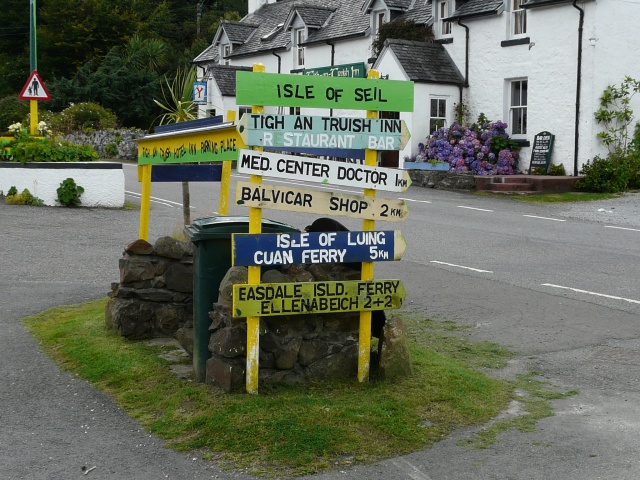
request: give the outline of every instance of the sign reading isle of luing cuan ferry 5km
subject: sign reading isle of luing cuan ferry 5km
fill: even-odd
[[[407,112],[414,110],[414,82],[389,80],[346,78],[237,71],[236,102],[240,105],[286,106],[295,107],[326,108]]]

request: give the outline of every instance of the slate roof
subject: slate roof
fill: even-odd
[[[207,74],[211,75],[215,81],[223,96],[230,96],[232,97],[236,95],[236,71],[252,71],[252,67],[246,67],[222,65],[212,65],[207,70]]]
[[[405,11],[410,8],[411,4],[412,4],[412,0],[383,0],[385,4],[389,10],[401,10]],[[362,6],[362,10],[367,13],[371,13],[371,7],[375,2],[375,0],[366,0]]]
[[[212,44],[208,47],[196,57],[193,61],[193,63],[207,63],[212,62],[216,63],[219,61],[217,45]]]
[[[242,23],[238,22],[228,21],[224,20],[221,25],[230,41],[234,44],[243,43],[251,36],[258,27],[258,25],[254,25],[247,22]]]
[[[461,19],[484,16],[497,14],[501,12],[503,7],[503,0],[469,0],[469,1],[456,10],[449,18],[452,19]]]
[[[429,25],[433,23],[432,7],[431,0],[417,0],[413,8],[399,16],[398,18],[407,21],[412,21],[417,24]]]
[[[335,10],[327,8],[320,8],[312,7],[300,6],[295,8],[295,12],[299,15],[304,22],[307,27],[314,27],[319,28],[323,26],[327,20]]]
[[[528,0],[523,6],[525,9],[546,6],[551,6],[566,3],[571,3],[573,0]]]
[[[462,85],[464,84],[464,78],[447,52],[443,45],[436,43],[431,43],[389,39],[385,41],[385,47],[392,50],[402,67],[412,81],[417,82]]]

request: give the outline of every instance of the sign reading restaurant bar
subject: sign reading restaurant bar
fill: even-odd
[[[292,147],[387,150],[402,150],[410,139],[410,134],[404,121],[399,119],[370,119],[366,118],[278,115],[244,114],[237,127],[238,132],[246,145],[268,147]]]
[[[252,105],[369,110],[394,111],[399,112],[413,111],[414,93],[414,82],[387,80],[331,77],[237,71],[236,76],[236,101],[238,105]]]
[[[260,175],[319,183],[350,186],[363,188],[397,192],[403,192],[409,188],[411,180],[407,171],[388,168],[349,164],[341,162],[294,156],[268,152],[261,152],[242,149],[238,160],[237,169],[238,173]]]
[[[407,204],[404,200],[379,198],[356,195],[339,194],[331,192],[298,189],[285,186],[280,186],[237,181],[236,186],[236,205],[243,206],[316,214],[327,214],[374,220],[381,220],[397,222],[404,221],[409,212]]]
[[[362,280],[360,281],[337,281],[249,285],[237,284],[233,286],[233,306],[232,311],[234,317],[249,317],[287,315],[332,313],[394,309],[400,308],[407,294],[401,280]]]
[[[400,260],[407,246],[401,232],[402,231],[357,231],[286,233],[278,234],[232,234],[232,261],[234,265],[247,266],[335,263],[345,263]]]

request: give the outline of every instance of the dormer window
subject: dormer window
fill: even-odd
[[[378,35],[381,27],[383,24],[388,22],[387,15],[386,11],[373,11],[372,14],[372,31],[374,35]]]
[[[522,6],[526,0],[509,0],[510,4],[510,29],[511,37],[518,37],[527,34],[526,15],[526,10]]]
[[[436,2],[437,22],[437,36],[441,38],[450,36],[452,32],[452,27],[450,21],[446,21],[443,19],[450,17],[451,13],[452,2],[449,0],[441,0]]]
[[[294,44],[294,54],[295,56],[294,61],[296,66],[301,68],[305,64],[304,60],[305,48],[301,45],[304,43],[306,35],[305,34],[305,28],[299,28],[293,30]]]

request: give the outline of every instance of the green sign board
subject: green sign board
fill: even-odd
[[[331,77],[327,76],[281,74],[241,71],[237,71],[236,76],[236,102],[240,105],[280,106],[385,111],[399,111],[412,112],[414,107],[414,82],[387,80]]]
[[[336,77],[359,78],[366,78],[366,68],[364,62],[359,63],[345,64],[339,65],[305,69],[302,72],[303,75],[320,76]]]

